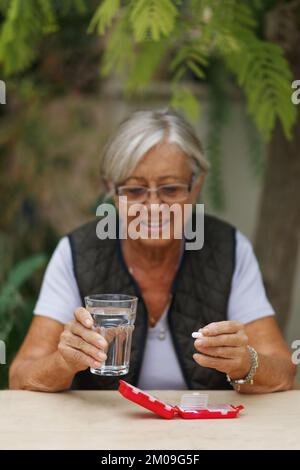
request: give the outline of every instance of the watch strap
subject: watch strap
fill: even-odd
[[[244,378],[238,379],[231,379],[231,378],[227,373],[227,380],[233,387],[238,385],[238,386],[242,385],[249,384],[253,385],[253,379],[259,364],[258,363],[258,355],[256,351],[253,347],[247,345],[247,348],[249,352],[251,360],[251,365],[250,369],[248,373]]]

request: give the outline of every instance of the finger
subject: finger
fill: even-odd
[[[241,322],[232,320],[233,321],[228,321],[214,322],[207,325],[202,329],[202,334],[205,336],[212,336],[224,334],[229,334],[236,333],[243,328],[243,324]]]
[[[93,330],[90,330],[83,326],[79,323],[76,321],[72,321],[68,326],[68,327],[72,333],[76,335],[81,337],[82,339],[98,348],[102,349],[107,352],[108,347],[108,343],[104,337],[100,334]]]
[[[117,335],[117,328],[115,327],[106,327],[108,328],[101,327],[100,329],[101,333],[109,345],[113,341]]]
[[[78,350],[72,348],[65,344],[62,346],[60,346],[60,350],[63,355],[68,362],[80,364],[83,368],[93,367],[98,368],[102,366],[102,362],[94,359],[93,358]]]
[[[69,332],[64,335],[65,343],[69,346],[77,350],[79,350],[83,352],[87,355],[92,357],[94,360],[99,361],[104,361],[108,358],[104,351],[90,344],[85,341],[79,336],[73,335],[73,334]]]
[[[81,323],[84,326],[88,328],[91,328],[93,325],[93,321],[91,315],[85,308],[81,307],[80,307],[76,309],[74,314],[77,321]]]
[[[223,347],[205,348],[197,347],[197,351],[205,355],[212,356],[210,357],[233,359],[238,357],[242,357],[243,353],[243,348],[241,347],[228,347],[227,346]]]
[[[246,334],[241,331],[237,333],[233,334],[227,334],[209,337],[207,336],[200,338],[196,339],[194,343],[196,350],[198,347],[211,347],[230,346],[234,347],[243,346],[248,344],[248,338]]]
[[[203,367],[205,367],[215,369],[224,372],[228,370],[232,367],[233,360],[229,359],[221,358],[216,358],[197,353],[193,354],[193,358],[197,363]]]

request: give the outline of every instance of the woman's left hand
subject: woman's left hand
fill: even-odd
[[[251,358],[247,347],[248,343],[248,337],[245,330],[245,326],[241,323],[237,321],[222,321],[209,324],[200,330],[204,336],[196,339],[194,345],[198,352],[193,355],[194,360],[201,366],[215,369],[219,371],[227,374],[233,379],[241,379],[247,375],[251,366]]]

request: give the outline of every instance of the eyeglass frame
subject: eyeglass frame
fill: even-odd
[[[142,188],[146,190],[147,191],[147,195],[144,201],[130,201],[132,204],[137,203],[143,204],[144,203],[149,199],[149,194],[153,192],[155,192],[157,196],[161,201],[161,202],[165,202],[158,196],[158,192],[161,188],[171,186],[184,186],[188,189],[188,193],[190,193],[193,185],[196,179],[196,175],[194,174],[193,173],[190,183],[171,183],[162,185],[152,188],[147,187],[145,186],[135,185],[129,186],[131,185],[125,185],[115,186],[114,189],[116,195],[119,196],[118,191],[121,188]],[[178,200],[174,200],[174,202],[181,202],[185,200],[186,198]]]

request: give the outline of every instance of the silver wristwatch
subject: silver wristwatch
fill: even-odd
[[[248,384],[253,385],[253,379],[259,364],[258,363],[258,355],[256,351],[253,347],[249,346],[247,346],[251,359],[251,365],[250,369],[248,373],[244,378],[240,379],[231,379],[231,378],[227,373],[227,381],[234,387],[238,386],[237,387],[237,391],[239,391],[240,387],[240,385]]]

